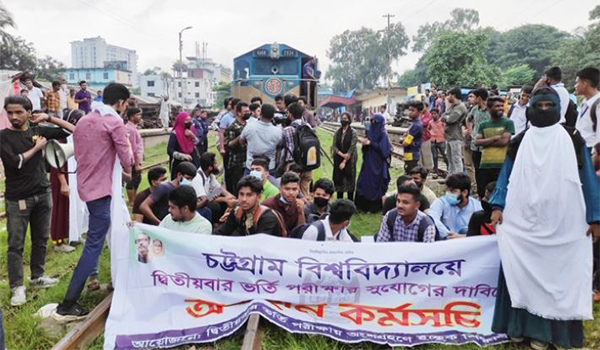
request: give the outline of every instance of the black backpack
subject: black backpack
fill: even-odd
[[[305,223],[296,227],[290,232],[289,237],[298,239],[302,239],[304,233],[310,226],[314,225],[318,230],[317,241],[325,241],[325,228],[323,222],[319,220],[309,224]],[[348,235],[349,234],[353,242],[361,242],[358,238],[348,231]]]
[[[308,124],[302,124],[297,126],[294,135],[294,145],[293,158],[295,163],[301,166],[303,171],[310,171],[319,168],[321,164],[321,159],[320,148],[321,150],[320,142],[316,134]]]
[[[593,126],[593,131],[596,132],[597,130],[597,126],[598,122],[597,117],[596,111],[597,113],[597,108],[600,103],[600,99],[596,99],[596,100],[592,105],[590,111],[590,116],[592,120]]]
[[[578,117],[578,113],[577,108],[575,104],[572,100],[569,99],[569,104],[567,110],[565,114],[565,125],[569,126],[574,128]]]
[[[428,214],[427,217],[420,222],[417,235],[417,242],[423,242],[424,236],[425,231],[427,227],[426,228],[427,219],[433,223],[435,230],[435,241],[443,240],[440,235],[437,227],[433,219]],[[396,219],[398,215],[398,211],[396,209],[392,209],[389,214],[387,218],[386,225],[387,225],[390,236],[392,236],[394,228],[394,224]],[[374,238],[375,242],[377,238],[377,233]]]

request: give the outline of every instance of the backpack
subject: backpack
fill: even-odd
[[[596,99],[596,101],[592,104],[590,112],[590,116],[593,124],[593,131],[596,132],[597,130],[597,126],[598,122],[597,117],[597,108],[600,103],[600,99]]]
[[[263,213],[267,211],[271,211],[275,216],[278,222],[282,238],[283,237],[287,237],[287,230],[285,224],[284,226],[284,221],[280,214],[275,210],[273,210],[261,204],[256,211],[253,218],[253,226],[256,230],[258,222]],[[237,222],[240,222],[243,215],[243,211],[241,207],[238,206],[235,210],[235,217]]]
[[[398,215],[398,211],[393,208],[387,218],[386,224],[387,226],[391,237],[393,233],[394,225],[395,221]],[[425,230],[426,230],[426,226],[424,225],[427,221],[425,220],[421,220],[418,230],[417,237],[417,242],[423,242]],[[427,219],[428,217],[434,225],[435,229],[435,241],[443,240],[442,239],[432,217],[427,215]],[[375,235],[374,240],[376,241],[378,235]]]
[[[512,104],[509,109],[507,116],[507,119],[510,119],[515,107],[515,104]]]
[[[321,147],[320,142],[316,134],[310,126],[306,124],[297,125],[294,135],[294,150],[292,155],[295,163],[302,167],[303,171],[310,171],[319,168],[321,164],[321,156],[320,151]]]
[[[317,228],[318,232],[317,237],[317,241],[325,241],[326,237],[323,221],[319,220],[309,224],[305,223],[294,228],[290,233],[289,237],[298,239],[302,239],[303,235],[308,228],[313,225]],[[348,231],[348,233],[351,238],[353,242],[361,242],[358,238]]]
[[[569,99],[569,104],[565,114],[565,125],[569,126],[574,128],[578,117],[578,113],[577,108],[575,104],[572,100]]]

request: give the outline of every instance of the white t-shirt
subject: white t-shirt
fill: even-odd
[[[349,234],[345,228],[339,231],[337,235],[333,235],[329,222],[329,215],[325,219],[319,220],[312,224],[307,228],[303,234],[302,239],[305,240],[310,240],[317,241],[318,235],[318,229],[316,226],[317,222],[321,222],[325,229],[325,241],[333,241],[354,242]]]
[[[261,120],[247,124],[242,132],[241,137],[247,141],[247,157],[246,166],[249,170],[253,159],[254,155],[265,154],[270,160],[269,170],[274,169],[276,162],[276,153],[277,147],[281,142],[283,138],[283,130],[279,127],[275,126],[270,123],[266,123]]]
[[[568,108],[569,102],[570,101],[569,94],[565,87],[563,83],[559,83],[551,86],[558,94],[560,99],[561,109],[561,116],[560,123],[564,123],[566,120],[565,116]]]
[[[588,100],[586,99],[582,102],[576,123],[576,129],[578,130],[585,141],[587,147],[592,147],[598,142],[600,142],[597,131],[593,131],[593,122],[591,116],[591,107],[595,101],[600,98],[600,92],[599,92]],[[600,118],[600,105],[598,105],[596,111],[596,115],[599,120]]]
[[[512,112],[510,116],[510,120],[512,120],[514,124],[515,130],[514,136],[519,134],[526,129],[527,124],[527,120],[526,115],[527,105],[521,106],[518,102],[513,105],[514,106]]]
[[[41,100],[44,96],[42,90],[36,87],[33,87],[28,93],[28,97],[32,103],[33,108],[32,111],[41,110]]]
[[[194,189],[196,191],[197,197],[202,197],[206,196],[208,200],[212,200],[213,198],[218,196],[221,192],[221,186],[217,180],[215,175],[211,174],[207,177],[201,168],[197,170],[197,174],[192,181],[191,185]]]
[[[210,222],[205,218],[196,212],[195,215],[191,220],[183,222],[184,221],[174,221],[170,213],[160,222],[159,226],[164,228],[176,231],[180,231],[192,233],[205,234],[212,234],[212,226]]]
[[[66,85],[61,85],[61,87],[59,91],[60,101],[60,106],[61,114],[68,106],[68,98],[69,94],[68,89]]]

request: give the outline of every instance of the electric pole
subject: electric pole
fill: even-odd
[[[179,80],[180,86],[181,100],[180,100],[184,109],[185,109],[185,105],[184,101],[185,97],[185,85],[183,81],[183,66],[182,51],[183,47],[182,36],[183,31],[187,30],[192,28],[192,26],[188,26],[188,27],[182,29],[179,33]]]
[[[386,14],[381,17],[386,18],[387,18],[387,39],[388,63],[388,68],[387,83],[388,87],[390,86],[391,74],[391,53],[390,49],[391,39],[391,18],[393,18],[396,16],[393,14]]]

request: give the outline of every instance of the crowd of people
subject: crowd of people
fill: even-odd
[[[90,214],[84,249],[56,315],[60,320],[81,317],[88,312],[77,302],[89,278],[88,288],[96,288],[98,262],[111,221],[114,172],[122,174],[133,221],[191,233],[239,236],[261,233],[304,240],[357,242],[359,238],[349,230],[350,221],[358,210],[381,214],[374,242],[429,242],[498,233],[502,265],[493,329],[518,341],[529,338],[537,349],[547,349],[549,342],[563,347],[582,346],[585,311],[592,277],[582,273],[571,273],[571,267],[584,271],[592,259],[590,235],[600,238],[600,139],[597,129],[599,70],[587,67],[578,72],[574,91],[584,97],[578,112],[561,81],[560,68],[554,67],[534,86],[525,85],[514,103],[483,87],[471,91],[465,104],[460,88],[429,92],[409,105],[410,127],[402,139],[404,174],[396,179],[396,192],[388,193],[393,148],[386,130],[386,116],[378,113],[373,116],[363,139],[352,125],[352,113],[343,113],[331,147],[333,178],[313,178],[313,171],[321,166],[321,147],[315,129],[319,123],[303,98],[289,94],[275,97],[275,105],[264,104],[259,96],[247,101],[229,97],[212,125],[205,110],[182,111],[175,117],[167,148],[169,166],[152,168],[147,172],[148,188],[138,193],[142,177],[143,145],[138,129],[143,111],[128,104],[130,93],[124,85],[111,83],[102,92],[101,100],[93,101],[83,82],[72,100],[79,105],[71,110],[60,80],[46,96],[29,87],[31,80],[24,82],[29,92],[6,98],[4,104],[11,126],[1,131],[0,156],[6,172],[6,206],[9,243],[7,260],[12,306],[27,302],[23,276],[23,250],[28,224],[31,228],[31,286],[51,287],[59,281],[44,274],[48,235],[52,235],[56,251],[67,252],[74,250],[68,243],[69,186],[63,169],[52,169],[48,182],[42,151],[50,139],[73,141],[77,166],[77,192]],[[445,176],[445,192],[439,197],[427,184],[428,175]],[[214,127],[217,135],[216,154],[209,150],[209,133]],[[362,164],[357,178],[359,145],[362,152]],[[542,269],[551,258],[556,270]],[[600,276],[596,275],[595,289],[600,291]],[[135,240],[147,249],[148,239]],[[447,173],[439,167],[440,159],[447,165]],[[563,300],[562,305],[552,305],[552,300]],[[148,262],[145,253],[138,260]],[[542,296],[536,301],[527,295]]]

